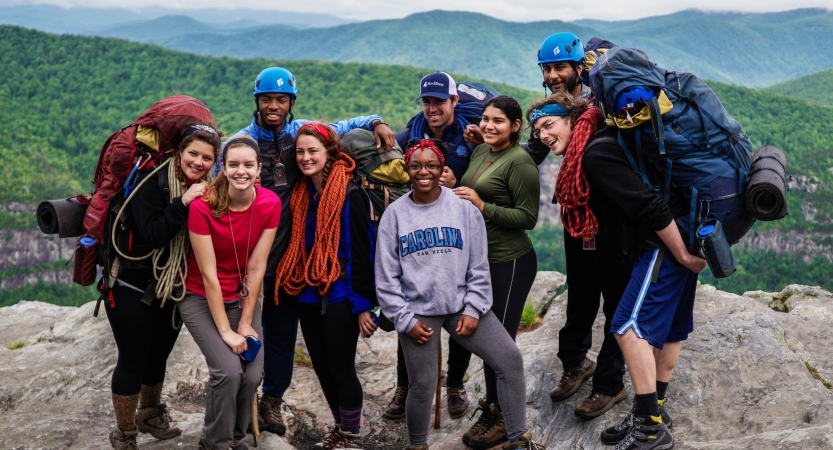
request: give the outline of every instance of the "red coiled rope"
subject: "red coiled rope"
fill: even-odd
[[[297,181],[292,193],[290,203],[292,214],[292,229],[289,246],[276,271],[275,295],[274,300],[276,306],[279,301],[278,294],[281,287],[290,295],[297,295],[307,286],[317,286],[322,297],[328,290],[331,284],[340,278],[341,268],[338,259],[338,248],[341,222],[339,216],[342,212],[346,196],[346,189],[356,165],[353,159],[346,155],[341,155],[341,159],[334,161],[331,169],[324,182],[321,194],[321,198],[316,215],[317,228],[313,246],[310,252],[306,252],[306,221],[309,204],[309,195],[307,177],[303,176]]]
[[[573,238],[589,239],[598,233],[598,222],[593,212],[589,207],[590,187],[582,166],[585,148],[592,135],[596,132],[604,118],[602,112],[596,107],[591,106],[575,121],[569,143],[560,167],[555,189],[555,197],[561,208],[562,224]]]

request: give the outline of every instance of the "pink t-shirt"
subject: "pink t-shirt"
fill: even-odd
[[[218,218],[213,215],[207,202],[201,199],[194,200],[189,206],[188,229],[195,234],[211,236],[217,268],[217,274],[224,300],[229,301],[238,298],[237,288],[241,281],[241,275],[245,276],[246,261],[255,247],[264,230],[277,228],[280,219],[281,205],[279,197],[269,190],[256,185],[256,197],[252,206],[243,211],[230,211]],[[202,275],[192,249],[187,260],[188,271],[185,283],[187,290],[206,296]],[[249,239],[250,216],[251,218],[251,238]],[[233,227],[234,245],[232,243],[232,234],[230,226]],[[235,264],[235,245],[238,260]],[[247,241],[250,245],[246,249]]]

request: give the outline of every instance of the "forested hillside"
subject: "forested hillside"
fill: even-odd
[[[330,120],[378,112],[397,130],[421,108],[416,101],[418,79],[431,69],[364,64],[205,57],[117,39],[53,35],[11,26],[0,27],[0,157],[0,230],[34,228],[34,214],[8,212],[5,206],[14,202],[32,204],[47,198],[58,198],[89,190],[91,175],[101,145],[110,133],[128,123],[159,98],[177,93],[193,95],[211,107],[220,128],[231,134],[250,122],[253,108],[250,84],[262,67],[284,65],[298,77],[300,95],[295,116]],[[833,149],[833,109],[772,93],[709,82],[731,112],[742,123],[756,145],[775,144],[787,151],[794,180],[790,195],[790,216],[782,221],[756,224],[756,232],[778,229],[784,232],[821,233],[820,245],[830,247],[832,207],[833,161],[829,149]],[[793,254],[751,248],[738,253],[742,268],[738,275],[719,281],[720,288],[735,292],[756,288],[773,291],[794,282],[832,287],[829,276],[833,269],[821,253]],[[79,301],[78,288],[40,283],[0,292],[0,305],[22,298],[40,298],[58,302],[71,295],[71,302]],[[532,232],[542,263],[541,268],[564,270],[560,229],[540,228]],[[18,267],[0,272],[0,281],[11,275],[63,269],[63,261],[42,266]],[[542,94],[492,83],[498,90],[516,97],[525,105]]]
[[[774,85],[766,88],[767,91],[778,93],[805,100],[825,104],[833,107],[833,69],[830,69],[805,76]]]
[[[260,59],[212,58],[177,52],[158,47],[113,39],[53,35],[16,27],[0,26],[0,121],[3,125],[0,134],[0,204],[11,202],[32,202],[87,191],[100,146],[112,132],[128,124],[159,98],[179,93],[195,96],[205,102],[212,111],[220,128],[227,132],[235,132],[250,122],[253,109],[252,83],[259,70],[272,65],[284,65],[296,75],[300,94],[294,112],[296,117],[332,120],[374,113],[380,114],[397,130],[422,108],[414,99],[418,93],[418,81],[430,70],[407,67],[301,61],[284,62]],[[518,97],[523,104],[528,104],[537,94],[498,84],[492,84],[501,92]]]

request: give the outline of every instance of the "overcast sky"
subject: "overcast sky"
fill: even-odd
[[[586,18],[609,20],[620,20],[667,14],[685,9],[694,8],[710,11],[768,12],[810,7],[833,8],[833,0],[735,0],[731,2],[724,0],[641,0],[635,1],[613,0],[545,0],[345,0],[314,0],[292,1],[246,0],[44,0],[38,1],[4,0],[0,4],[45,3],[66,6],[142,8],[142,6],[157,5],[173,8],[202,8],[215,7],[232,8],[271,9],[311,13],[326,13],[352,19],[365,20],[403,17],[411,13],[436,9],[469,11],[482,13],[505,20],[518,21],[552,20],[556,19],[568,21]]]

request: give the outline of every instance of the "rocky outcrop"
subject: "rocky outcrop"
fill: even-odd
[[[0,234],[0,247],[3,251],[0,257],[0,271],[7,270],[14,267],[29,267],[46,264],[57,261],[67,261],[72,257],[78,238],[59,238],[55,235],[45,235],[38,230],[3,230]]]
[[[817,288],[793,285],[778,293],[751,292],[743,296],[724,293],[705,285],[698,288],[695,310],[695,331],[686,342],[668,394],[678,449],[833,448],[833,354],[833,335],[828,331],[833,315],[833,293]],[[0,448],[107,448],[107,435],[114,419],[109,397],[109,381],[116,359],[116,349],[105,317],[92,318],[93,303],[77,308],[52,306],[35,301],[0,309],[0,409],[2,413]],[[586,383],[573,398],[554,404],[547,395],[559,380],[558,331],[563,324],[566,294],[552,298],[564,275],[539,273],[530,300],[539,305],[551,301],[541,328],[520,335],[517,340],[524,355],[527,387],[528,422],[538,442],[550,449],[603,449],[597,434],[621,419],[620,414],[630,410],[629,399],[598,419],[583,422],[573,415],[573,408],[591,389]],[[408,442],[404,422],[383,420],[381,413],[395,386],[396,335],[380,332],[369,339],[360,339],[356,363],[365,391],[364,431],[366,448],[404,448]],[[203,413],[202,394],[207,374],[202,356],[185,328],[168,363],[168,377],[163,395],[185,435],[164,443],[142,435],[142,449],[168,449],[193,447],[197,442]],[[266,433],[261,437],[261,449],[311,448],[332,421],[313,372],[300,355],[285,411],[290,423],[289,440]],[[444,411],[440,428],[431,431],[431,448],[463,448],[458,439],[474,419],[451,420]],[[472,399],[484,394],[482,363],[473,357],[466,386]],[[593,334],[594,344],[589,357],[595,358],[601,339],[601,320],[597,321]],[[6,345],[23,340],[26,346],[10,351]]]
[[[833,262],[833,241],[830,234],[821,232],[803,233],[795,231],[783,231],[776,229],[768,229],[759,231],[754,230],[747,234],[736,247],[742,250],[772,250],[779,254],[783,252],[800,255],[805,262],[810,263],[813,257],[822,257]]]
[[[548,157],[539,167],[539,176],[541,187],[539,202],[539,212],[538,221],[536,227],[547,226],[552,227],[557,226],[561,226],[559,205],[552,203],[556,180],[560,168],[561,158]]]

